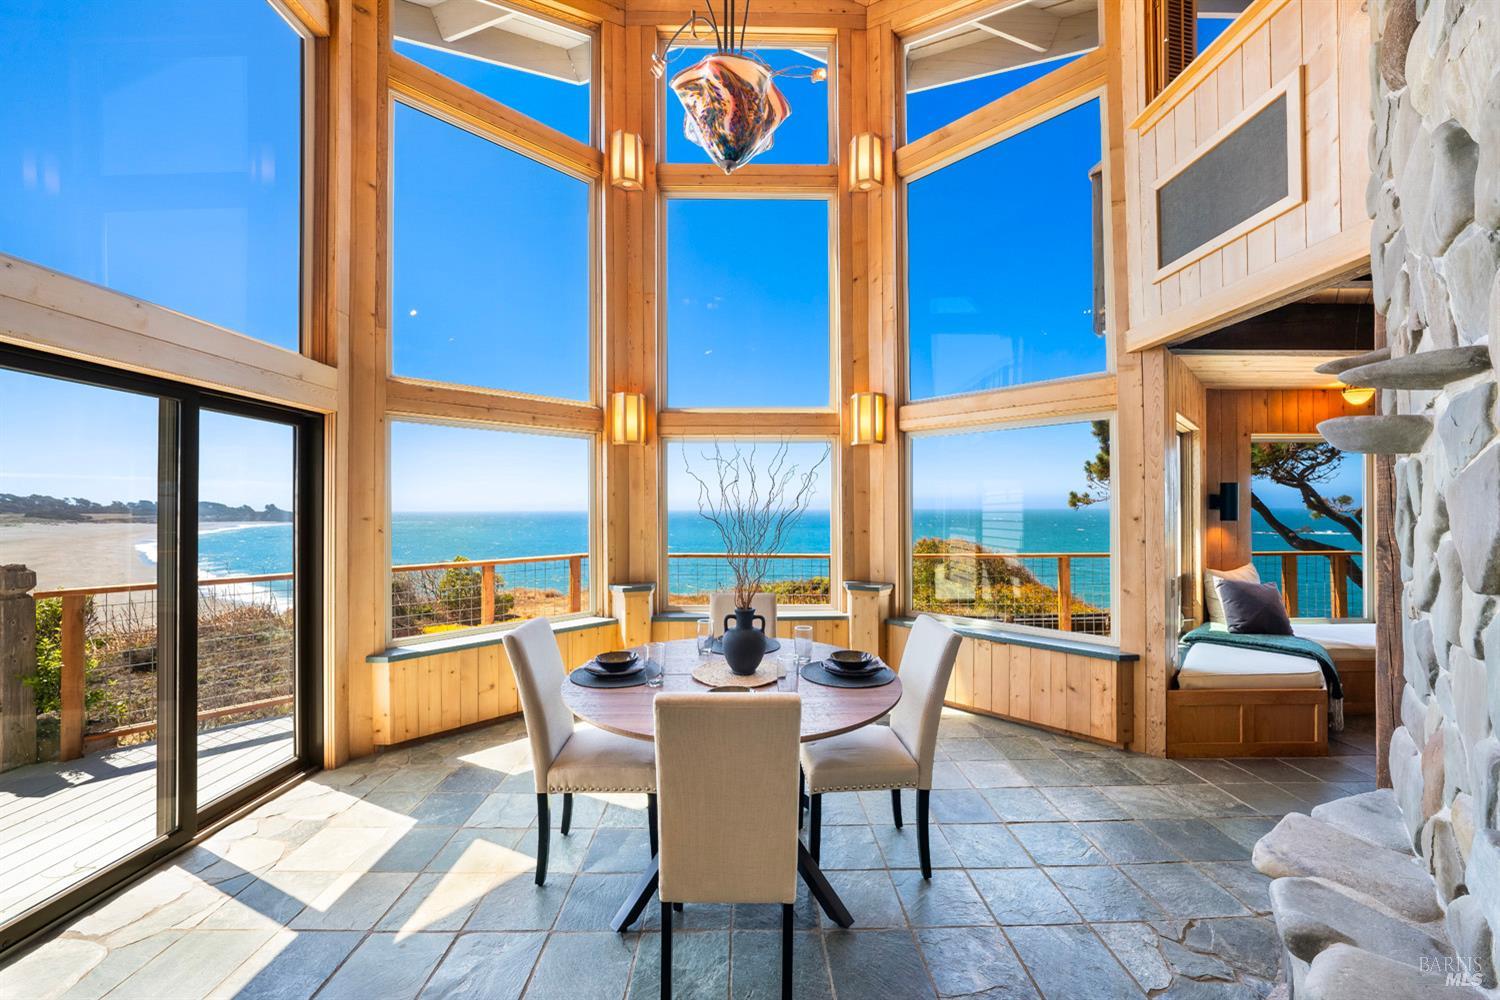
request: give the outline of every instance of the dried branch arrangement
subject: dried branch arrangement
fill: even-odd
[[[756,464],[757,447],[753,444],[743,448],[737,443],[727,452],[716,440],[712,450],[700,453],[707,468],[702,476],[695,470],[684,449],[684,465],[688,474],[699,486],[699,513],[719,531],[734,580],[735,607],[747,608],[763,586],[774,557],[784,550],[791,528],[799,521],[813,497],[819,471],[828,457],[828,449],[804,473],[789,458],[789,442],[783,439],[763,466]]]

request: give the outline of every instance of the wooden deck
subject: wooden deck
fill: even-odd
[[[10,919],[149,842],[156,834],[156,743],[94,752],[74,761],[41,763],[0,774],[0,923]],[[200,804],[207,804],[291,758],[294,751],[292,716],[287,716],[209,729],[198,733]]]

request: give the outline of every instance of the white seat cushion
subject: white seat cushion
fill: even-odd
[[[1178,685],[1182,689],[1321,688],[1324,682],[1321,668],[1317,661],[1288,654],[1226,646],[1200,642],[1190,647],[1178,672]]]
[[[574,792],[654,792],[656,785],[654,748],[652,743],[628,738],[592,728],[579,728],[574,731],[554,760],[548,772],[548,790],[553,793]]]
[[[852,732],[802,745],[801,762],[809,794],[838,791],[916,787],[918,780],[918,764],[889,726],[869,725]]]
[[[1295,635],[1318,643],[1337,659],[1340,654],[1354,654],[1365,658],[1374,657],[1376,650],[1376,627],[1374,623],[1351,623],[1293,622],[1292,627]]]

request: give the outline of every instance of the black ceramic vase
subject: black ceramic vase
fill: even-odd
[[[751,608],[737,608],[733,614],[725,616],[722,643],[723,654],[731,671],[738,675],[747,676],[755,672],[763,658],[765,646],[764,631],[765,619]]]

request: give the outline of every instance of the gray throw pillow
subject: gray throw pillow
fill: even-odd
[[[1216,581],[1217,590],[1224,607],[1227,626],[1231,633],[1274,635],[1292,635],[1293,631],[1280,593],[1274,585],[1221,579]]]

